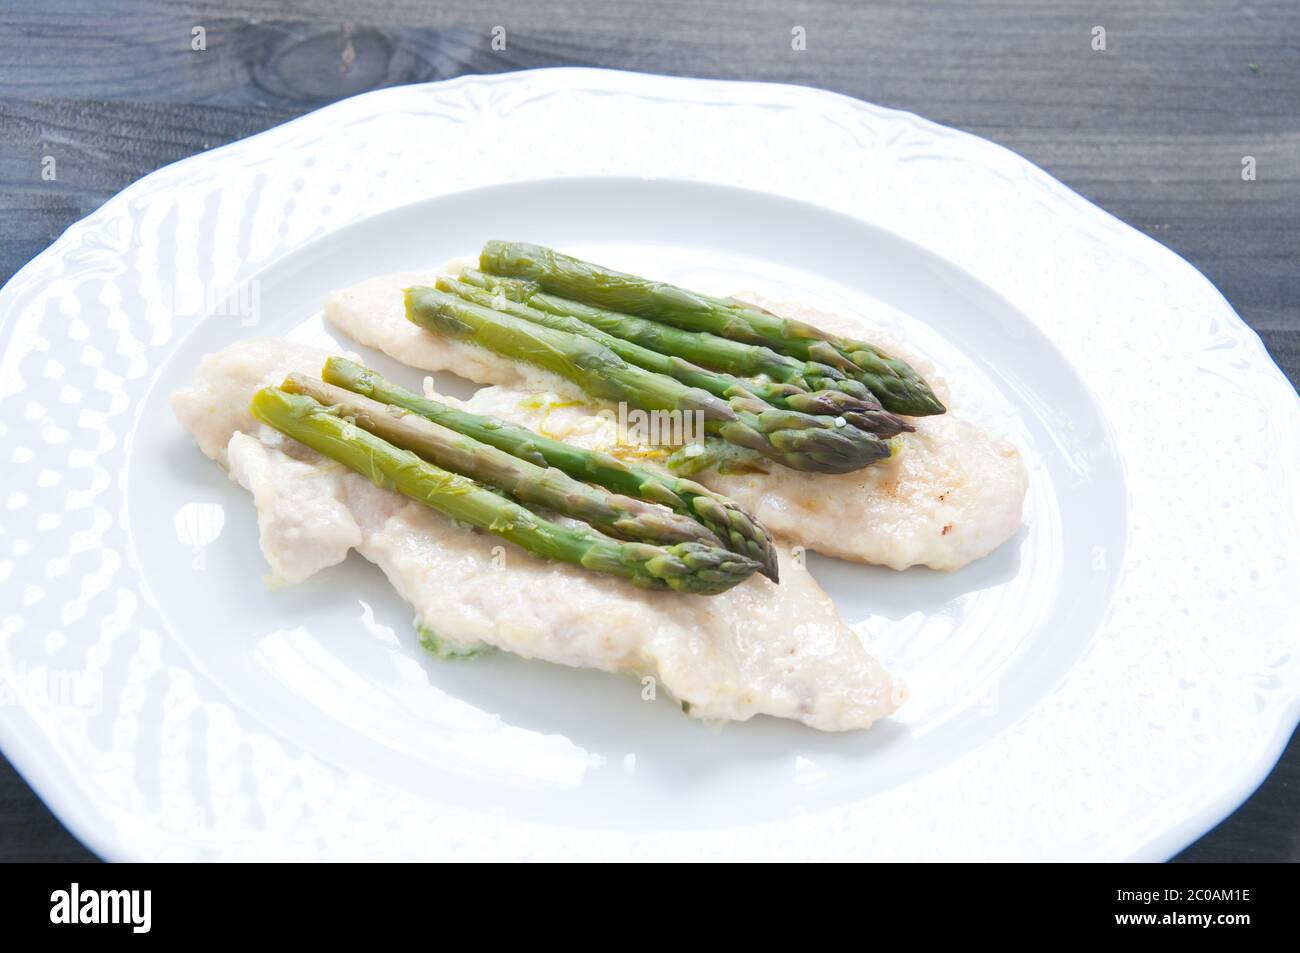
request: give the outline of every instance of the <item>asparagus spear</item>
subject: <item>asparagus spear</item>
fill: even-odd
[[[606,347],[583,336],[545,327],[477,305],[431,287],[412,287],[405,292],[407,318],[414,323],[438,333],[471,339],[474,343],[514,360],[521,360],[568,379],[593,396],[652,410],[701,412],[706,432],[722,437],[726,441],[757,452],[793,469],[833,473],[853,472],[888,456],[890,450],[879,438],[834,419],[777,409],[754,398],[736,397],[726,401],[698,388],[687,387],[673,378],[630,365]]]
[[[572,563],[597,572],[614,574],[643,587],[703,594],[717,594],[743,581],[758,565],[750,559],[723,549],[692,541],[665,547],[616,540],[585,526],[565,526],[546,520],[524,507],[466,477],[445,470],[350,423],[310,397],[267,386],[254,395],[250,410],[257,419],[360,473],[382,488],[395,490],[450,517],[491,532],[543,558]]]
[[[525,279],[491,275],[476,269],[462,269],[460,280],[504,295],[511,299],[551,313],[572,316],[614,335],[663,353],[673,355],[738,376],[764,376],[785,384],[811,391],[839,391],[870,405],[877,416],[885,414],[878,400],[866,386],[827,364],[801,360],[760,345],[749,344],[706,332],[690,331],[652,320],[596,307],[545,293],[537,282]],[[894,425],[892,416],[875,418],[883,429]],[[903,424],[903,430],[913,430],[910,424]],[[875,425],[863,428],[875,431]]]
[[[506,491],[521,502],[533,504],[588,523],[608,535],[624,539],[663,544],[693,541],[712,546],[720,545],[715,534],[696,521],[658,505],[620,495],[577,481],[558,469],[537,465],[406,410],[294,372],[281,385],[282,391],[307,395],[373,434],[401,448],[415,452],[436,465]]]
[[[833,336],[807,323],[782,317],[743,302],[699,294],[676,286],[621,273],[532,244],[489,241],[480,252],[480,267],[485,272],[534,280],[546,291],[593,305],[654,319],[690,330],[708,332],[750,344],[763,345],[789,356],[830,365],[870,389],[890,412],[921,416],[946,412],[925,381],[909,365],[865,343]]]
[[[613,456],[555,440],[498,419],[462,411],[403,388],[371,370],[346,358],[329,357],[322,371],[323,380],[384,403],[397,406],[535,464],[557,468],[576,480],[593,482],[613,492],[667,506],[675,512],[693,518],[717,535],[729,549],[758,561],[761,571],[775,582],[778,578],[778,558],[774,543],[766,528],[735,502],[691,480],[681,479],[619,460]]]
[[[754,360],[764,366],[782,366],[779,362],[768,362],[762,351],[797,368],[791,379],[810,370],[809,365],[762,348],[660,324],[650,320],[603,310],[543,294],[534,282],[492,276],[467,268],[458,279],[440,278],[436,287],[481,305],[554,328],[580,334],[602,343],[628,362],[664,374],[724,398],[753,395],[775,407],[814,415],[843,416],[848,423],[883,438],[914,430],[906,421],[884,410],[868,391],[858,398],[835,388],[811,391],[792,382],[738,379],[728,373],[704,370],[681,352],[687,351],[706,364],[719,364],[718,352],[725,356],[729,349],[739,349],[742,358],[755,351]]]
[[[748,344],[706,332],[689,331],[656,321],[592,306],[545,293],[536,281],[487,274],[477,269],[462,269],[459,278],[464,282],[502,294],[510,299],[550,313],[574,317],[609,333],[665,354],[670,354],[741,377],[760,376],[804,390],[842,392],[868,405],[871,409],[850,412],[864,415],[849,422],[885,436],[898,419],[881,408],[879,400],[859,381],[850,379],[834,367],[781,354],[765,346]],[[901,421],[903,431],[913,430],[910,424]]]
[[[464,268],[459,275],[460,280],[550,313],[575,317],[602,330],[662,353],[676,355],[703,366],[715,367],[738,376],[766,376],[776,381],[810,389],[809,378],[818,377],[846,380],[843,374],[830,367],[810,364],[761,346],[748,344],[704,332],[691,332],[663,323],[601,308],[546,293],[536,281],[485,273],[479,269]]]

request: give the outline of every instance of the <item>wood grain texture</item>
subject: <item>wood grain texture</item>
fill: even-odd
[[[0,281],[6,279],[71,224],[135,179],[169,162],[263,130],[335,99],[389,85],[540,66],[587,65],[675,74],[802,83],[909,110],[989,138],[1021,153],[1108,211],[1178,252],[1210,278],[1264,341],[1293,382],[1300,380],[1300,5],[1291,0],[1236,3],[1157,0],[1097,3],[1062,0],[897,0],[881,3],[759,0],[616,2],[612,0],[385,0],[251,0],[179,4],[157,0],[11,0],[0,12]],[[1300,860],[1300,751],[1294,740],[1273,776],[1244,808],[1181,856],[1186,860]],[[0,860],[87,857],[6,765],[0,776]],[[791,28],[806,29],[807,50],[791,50]],[[491,49],[491,30],[506,29],[506,50]],[[57,179],[41,180],[41,161],[55,159]],[[1254,156],[1257,178],[1241,179],[1244,156]],[[195,26],[205,29],[206,50],[190,49]],[[1096,26],[1106,29],[1106,51],[1091,49]]]

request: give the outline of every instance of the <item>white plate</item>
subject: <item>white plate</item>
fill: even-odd
[[[109,858],[610,857],[1165,858],[1243,800],[1272,765],[1297,719],[1297,398],[1252,333],[1194,269],[1002,148],[907,115],[810,89],[564,69],[480,77],[373,92],[152,174],[79,223],[0,291],[4,471],[0,667],[12,703],[0,708],[3,750],[77,836]],[[767,718],[714,730],[682,716],[669,701],[641,702],[638,682],[495,655],[467,664],[436,664],[417,648],[409,613],[374,568],[355,557],[296,588],[267,591],[251,501],[196,450],[171,417],[165,398],[204,354],[242,336],[274,334],[329,341],[316,313],[329,287],[471,251],[487,237],[522,237],[720,292],[744,287],[887,317],[942,365],[961,413],[1012,435],[1032,470],[1024,531],[992,556],[957,573],[893,572],[814,558],[811,567],[876,654],[909,681],[913,697],[895,718],[864,733],[831,736]]]

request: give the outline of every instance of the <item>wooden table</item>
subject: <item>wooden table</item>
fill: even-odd
[[[0,278],[7,278],[69,226],[127,184],[167,163],[268,128],[332,100],[387,85],[551,65],[578,65],[813,85],[921,114],[994,140],[1028,157],[1097,204],[1186,257],[1213,281],[1265,342],[1294,384],[1300,374],[1300,5],[1293,0],[1255,0],[1250,4],[1160,1],[1096,3],[1065,0],[896,0],[884,3],[756,0],[630,2],[569,0],[548,3],[483,0],[239,0],[177,4],[153,0],[10,0],[0,12]],[[1294,737],[1278,768],[1243,808],[1179,856],[1187,860],[1300,860],[1300,747]],[[6,763],[0,771],[0,859],[89,859]],[[57,179],[41,178],[44,156],[56,157]],[[805,28],[806,50],[790,49],[795,26]],[[492,30],[505,27],[506,50],[492,50]],[[1254,157],[1255,180],[1241,177],[1245,156]],[[202,27],[206,50],[192,50],[195,27]]]

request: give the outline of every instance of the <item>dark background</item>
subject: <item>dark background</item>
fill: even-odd
[[[1300,1],[1260,0],[1251,3],[1154,0],[1099,3],[1058,0],[897,0],[885,3],[675,0],[522,2],[309,0],[176,3],[154,0],[1,0],[0,5],[0,281],[4,281],[68,227],[132,181],[170,162],[268,128],[333,100],[387,85],[544,66],[586,65],[675,74],[808,84],[911,111],[994,140],[1024,155],[1114,215],[1172,248],[1208,276],[1256,331],[1294,384],[1300,375]],[[1185,860],[1300,860],[1300,746],[1294,738],[1270,779],[1238,812],[1179,856]],[[5,762],[0,765],[0,860],[91,860]],[[41,157],[56,156],[58,181],[41,181]],[[490,50],[491,29],[499,24],[507,30],[507,51]],[[806,28],[807,51],[791,51],[791,28]],[[1241,180],[1243,156],[1256,158],[1257,180]],[[191,30],[205,27],[207,50],[191,51]],[[1106,51],[1091,49],[1095,26],[1106,28]]]

